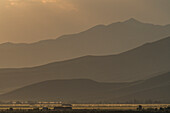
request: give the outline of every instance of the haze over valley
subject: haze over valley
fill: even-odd
[[[79,57],[89,55],[109,55],[118,54],[132,49],[142,45],[146,43],[153,42],[164,38],[170,36],[170,25],[165,25],[165,26],[143,23],[135,19],[131,18],[123,22],[119,22],[108,25],[98,25],[91,28],[87,30],[76,34],[66,35],[60,37],[56,39],[46,40],[41,41],[34,43],[27,44],[23,43],[5,43],[0,45],[0,50],[1,54],[0,59],[0,67],[3,68],[30,67],[42,65],[49,63],[58,61],[62,61]]]
[[[94,103],[108,104],[107,108],[112,102],[115,106],[112,108],[118,107],[123,111],[122,104],[127,105],[125,108],[138,106],[137,111],[135,107],[135,112],[143,111],[146,107],[150,106],[154,112],[159,111],[167,111],[170,107],[168,107],[170,103],[170,26],[170,0],[0,0],[0,113],[6,108],[6,112],[10,111],[17,110],[21,112],[25,111],[29,111],[28,108],[23,108],[28,106],[33,110],[44,112],[43,109],[50,110],[46,107],[57,107],[58,103],[62,104],[56,109],[72,109],[72,104],[77,103],[80,108],[80,104],[86,103],[91,104],[93,108]],[[142,106],[132,104],[149,104],[142,108]],[[114,103],[121,103],[118,106]],[[150,104],[158,104],[152,106]],[[16,109],[12,107],[19,107]],[[25,109],[23,111],[19,108]]]
[[[1,91],[9,91],[6,89],[13,89],[34,83],[43,81],[47,80],[58,79],[82,79],[86,78],[87,79],[91,79],[96,81],[107,82],[129,82],[146,79],[168,71],[170,70],[170,60],[169,62],[170,54],[170,37],[165,38],[152,43],[148,43],[136,48],[126,52],[119,54],[115,55],[101,56],[86,56],[73,59],[64,61],[56,62],[45,65],[35,67],[27,68],[0,69],[0,87]]]
[[[140,103],[143,103],[149,101],[159,101],[163,103],[169,103],[170,99],[169,94],[170,96],[170,91],[168,90],[170,86],[170,72],[167,72],[152,78],[141,81],[129,83],[125,82],[126,83],[106,83],[98,82],[91,80],[87,79],[57,80],[52,80],[39,83],[38,83],[18,89],[6,94],[0,96],[1,101],[2,100],[10,100],[17,101],[15,100],[26,101],[61,101],[69,103],[75,102],[78,103],[96,103],[105,102],[109,103],[123,102],[121,103],[137,101]]]

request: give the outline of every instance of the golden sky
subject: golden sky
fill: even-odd
[[[37,41],[51,38],[55,38],[61,35],[66,34],[79,32],[86,29],[98,24],[109,24],[113,22],[122,21],[132,17],[142,21],[157,24],[170,24],[170,0],[0,0],[0,43],[7,42],[33,42]]]

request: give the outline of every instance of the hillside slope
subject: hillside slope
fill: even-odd
[[[150,100],[157,100],[166,103],[170,103],[170,90],[169,92],[170,84],[170,72],[168,72],[163,74],[147,80],[140,82],[139,83],[128,86],[120,90],[116,90],[117,94],[122,94],[115,100],[120,101],[133,101],[134,99],[143,102]]]
[[[4,90],[14,88],[20,87],[34,83],[35,83],[47,80],[58,79],[80,79],[78,78],[84,79],[84,78],[98,81],[107,82],[118,82],[133,81],[145,79],[159,74],[160,73],[165,72],[170,70],[170,37],[163,39],[155,42],[146,44],[142,46],[126,52],[117,55],[103,56],[87,56],[74,59],[61,62],[57,62],[41,66],[30,68],[7,69],[0,69],[0,90]]]
[[[91,80],[85,79],[63,80],[55,80],[38,83],[18,89],[14,91],[0,96],[1,101],[2,100],[21,100],[46,101],[55,101],[74,102],[78,102],[83,103],[88,102],[92,103],[99,102],[130,102],[134,100],[135,99],[141,102],[144,102],[148,100],[156,101],[160,101],[164,103],[170,103],[170,91],[168,90],[170,86],[170,72],[169,72],[143,81],[141,81],[130,83],[106,83],[96,82]]]
[[[108,25],[98,25],[94,27],[80,33],[68,35],[65,35],[53,40],[46,40],[34,43],[28,44],[21,43],[21,44],[8,43],[0,44],[0,68],[7,68],[24,67],[28,67],[37,66],[57,61],[61,61],[88,55],[104,55],[117,54],[134,48],[142,45],[148,42],[151,42],[170,36],[170,25],[162,26],[158,25],[154,25],[140,22],[134,19],[129,19],[129,20],[122,22],[115,23]]]

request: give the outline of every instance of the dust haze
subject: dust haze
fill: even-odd
[[[88,0],[1,0],[0,3],[0,43],[9,42],[24,42],[28,43],[46,39],[56,38],[61,35],[73,33],[77,33],[84,30],[96,25],[101,24],[108,24],[119,21],[123,21],[133,17],[141,21],[156,24],[170,24],[170,16],[168,11],[170,10],[170,0],[92,0],[94,1]]]

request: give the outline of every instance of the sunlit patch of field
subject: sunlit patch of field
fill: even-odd
[[[73,109],[108,109],[123,110],[132,110],[136,109],[139,105],[139,104],[73,104]],[[140,104],[141,105],[142,105],[144,109],[153,108],[155,109],[156,108],[164,107],[162,108],[170,106],[170,104]]]

